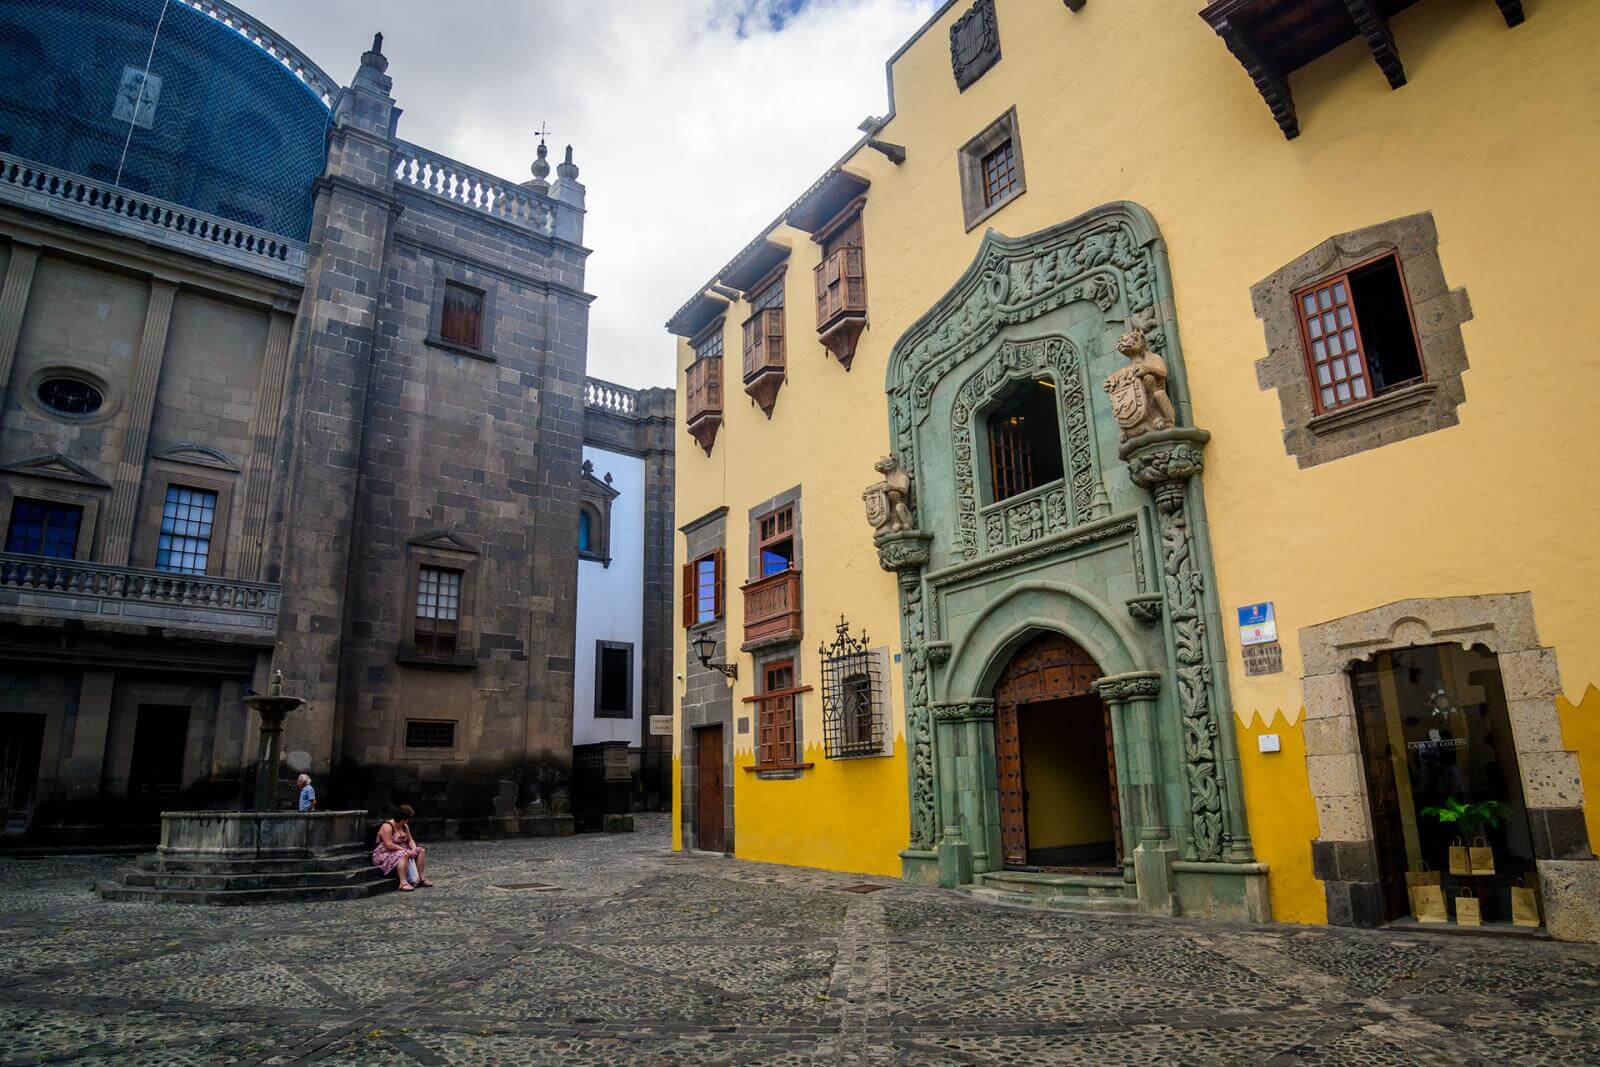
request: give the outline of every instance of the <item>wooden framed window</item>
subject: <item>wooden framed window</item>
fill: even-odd
[[[1008,198],[1017,188],[1016,158],[1013,142],[1009,139],[982,157],[981,163],[984,203],[987,208]]]
[[[418,572],[414,638],[414,644],[417,654],[424,657],[451,658],[457,653],[463,571],[423,565]]]
[[[721,548],[682,565],[682,623],[685,628],[711,622],[721,617],[724,612],[724,554]]]
[[[822,261],[815,270],[818,329],[822,330],[841,314],[866,311],[862,218],[858,207],[849,216],[838,221],[822,236]]]
[[[1016,384],[986,415],[990,478],[990,502],[998,502],[1061,479],[1065,473],[1056,390],[1052,381],[1041,380]]]
[[[795,763],[795,683],[794,664],[792,660],[781,660],[765,665],[761,673],[762,685],[757,728],[757,765],[787,765]]]
[[[1295,291],[1294,299],[1316,411],[1321,414],[1364,403],[1390,390],[1424,380],[1425,374],[1413,314],[1398,257],[1392,252]]]
[[[989,428],[991,469],[995,500],[1002,500],[1027,491],[1034,486],[1031,459],[1024,421],[1020,415],[990,420]]]
[[[14,500],[6,534],[5,552],[35,555],[66,559],[75,559],[85,510],[80,506],[54,501],[19,497]]]
[[[442,305],[439,332],[442,339],[450,343],[473,349],[481,348],[483,332],[484,292],[453,281],[446,281],[443,286]]]
[[[794,569],[796,561],[794,519],[794,505],[787,505],[760,517],[758,521],[758,541],[759,577],[766,577]]]
[[[218,493],[208,490],[173,484],[168,486],[163,506],[155,564],[157,570],[193,575],[203,575],[208,572],[212,535],[217,511]]]

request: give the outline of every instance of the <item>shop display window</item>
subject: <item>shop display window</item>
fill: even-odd
[[[1413,890],[1420,885],[1439,885],[1447,913],[1434,921],[1471,922],[1474,900],[1483,925],[1511,925],[1518,896],[1526,906],[1529,890],[1537,891],[1532,841],[1498,658],[1483,648],[1433,645],[1382,653],[1350,669],[1387,918],[1421,917]]]

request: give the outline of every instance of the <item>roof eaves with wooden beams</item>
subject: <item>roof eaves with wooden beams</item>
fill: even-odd
[[[870,186],[870,180],[835,166],[814,184],[788,211],[784,221],[793,228],[812,234],[832,220],[853,200],[863,195]]]
[[[711,287],[707,287],[681,307],[666,324],[667,332],[682,338],[694,338],[717,318],[726,312],[729,301],[714,293]]]
[[[767,233],[763,233],[735,257],[721,272],[719,279],[723,284],[742,293],[749,293],[753,287],[763,280],[781,263],[789,257],[791,249],[768,239]]]
[[[1374,60],[1392,88],[1406,85],[1406,73],[1388,19],[1419,0],[1211,0],[1199,13],[1246,70],[1288,140],[1299,136],[1300,128],[1288,75],[1356,37],[1364,40]],[[1494,0],[1509,27],[1525,20],[1521,0]]]

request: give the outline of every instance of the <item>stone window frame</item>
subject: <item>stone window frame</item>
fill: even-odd
[[[633,643],[600,639],[595,641],[595,680],[593,690],[593,718],[600,719],[632,720],[635,716],[633,693],[636,665],[635,647]],[[626,689],[626,700],[627,706],[626,710],[604,709],[601,703],[603,664],[603,651],[621,649],[628,653],[628,683]]]
[[[477,668],[476,649],[477,594],[480,554],[477,549],[454,535],[437,534],[413,540],[406,545],[406,580],[402,586],[403,596],[398,606],[399,633],[395,660],[405,666],[450,670],[473,670]],[[421,654],[417,649],[415,638],[416,603],[421,572],[424,567],[458,571],[462,573],[456,651],[452,658]]]
[[[79,507],[82,513],[73,560],[80,562],[92,562],[94,557],[94,539],[100,508],[106,494],[87,487],[81,490],[68,489],[26,478],[7,478],[0,482],[0,534],[9,530],[16,498],[44,500]]]
[[[610,552],[611,513],[613,502],[621,493],[610,484],[611,475],[608,471],[603,480],[595,476],[593,462],[585,459],[579,484],[579,511],[590,516],[590,546],[588,550],[578,549],[578,559],[601,563],[607,569],[612,559]]]
[[[1306,758],[1309,786],[1318,816],[1318,836],[1311,844],[1314,877],[1323,881],[1330,925],[1371,926],[1383,922],[1380,870],[1349,667],[1379,653],[1438,644],[1485,647],[1498,659],[1541,884],[1545,886],[1547,928],[1559,939],[1565,930],[1600,930],[1600,863],[1594,862],[1584,817],[1584,792],[1577,754],[1565,747],[1556,699],[1562,692],[1554,649],[1539,644],[1531,593],[1512,593],[1404,600],[1300,629]]]
[[[435,270],[425,345],[488,362],[497,362],[494,353],[494,326],[496,319],[496,286],[473,273],[440,267]],[[454,284],[481,294],[483,300],[481,316],[479,345],[475,347],[466,345],[444,338],[441,332],[444,304],[444,295],[448,284]]]
[[[467,761],[467,754],[463,746],[463,724],[460,718],[447,718],[443,715],[428,715],[424,713],[415,715],[407,714],[396,714],[393,720],[391,750],[395,761],[410,764],[427,764],[460,763]],[[455,726],[452,747],[411,747],[406,744],[408,725],[410,721],[452,722]]]
[[[965,230],[969,232],[1023,195],[1027,189],[1023,150],[1016,106],[1014,105],[961,147],[957,154],[958,176],[962,199]],[[983,159],[1004,144],[1011,142],[1014,157],[1016,185],[1008,194],[992,203],[986,203],[983,167]]]
[[[1461,327],[1474,317],[1465,288],[1450,289],[1438,253],[1438,232],[1432,213],[1425,211],[1331,237],[1250,288],[1254,312],[1263,323],[1268,354],[1254,363],[1260,389],[1277,391],[1283,420],[1285,450],[1304,469],[1458,424],[1457,407],[1466,401],[1462,377],[1469,367]],[[1318,415],[1307,364],[1303,336],[1293,294],[1311,284],[1392,253],[1397,259],[1416,327],[1425,379],[1353,405]]]
[[[793,571],[804,574],[803,537],[802,485],[795,485],[749,508],[747,514],[747,582],[753,582],[761,579],[761,550],[760,527],[761,520],[784,508],[792,508],[793,514],[792,538],[793,542]]]
[[[230,575],[233,496],[237,477],[196,474],[198,467],[175,461],[156,460],[149,475],[150,494],[142,501],[139,534],[132,557],[143,569],[155,570],[166,496],[171,487],[191,488],[215,493],[217,498],[209,544],[205,578]],[[177,575],[181,577],[199,578],[199,575]]]

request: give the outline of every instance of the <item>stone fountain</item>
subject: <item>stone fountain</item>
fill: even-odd
[[[282,693],[282,671],[275,671],[267,694],[246,696],[243,701],[260,716],[260,735],[252,803],[242,811],[162,812],[160,844],[154,854],[140,857],[135,866],[118,871],[112,881],[95,886],[97,894],[108,900],[159,900],[184,903],[239,904],[356,899],[394,888],[396,883],[371,864],[367,810],[299,812],[279,809],[275,801],[284,719],[306,701]]]

